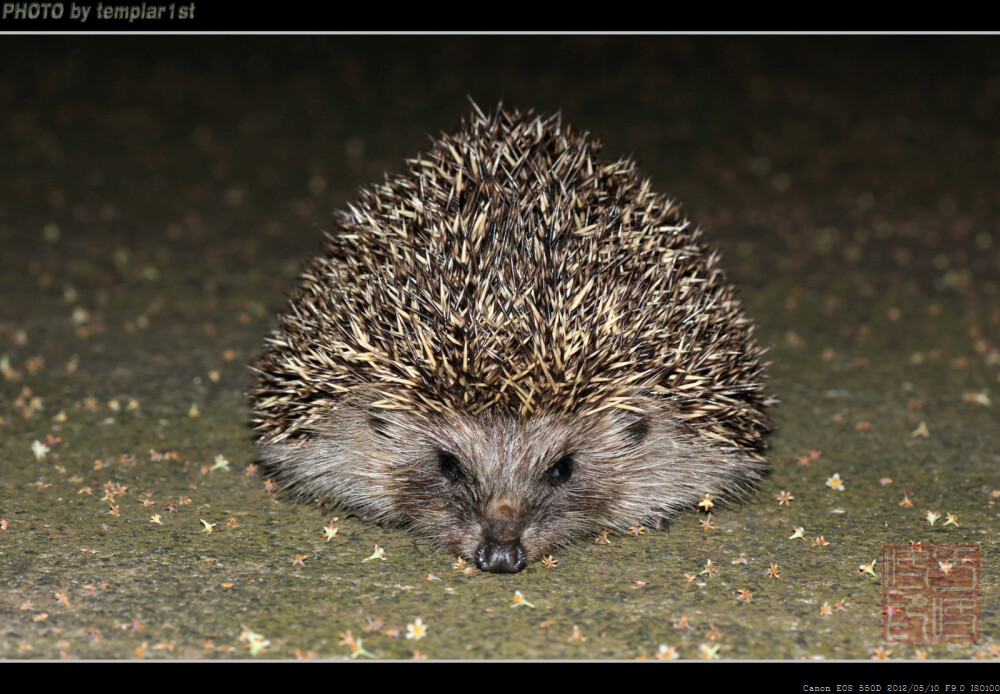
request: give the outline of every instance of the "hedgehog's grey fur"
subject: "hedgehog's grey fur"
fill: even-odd
[[[713,253],[672,202],[652,193],[630,160],[603,162],[596,157],[599,144],[552,117],[499,109],[488,116],[477,109],[455,136],[442,136],[402,174],[364,190],[326,238],[325,254],[308,264],[296,293],[255,367],[259,380],[252,393],[264,464],[280,483],[301,495],[355,509],[364,517],[408,526],[493,571],[515,571],[573,536],[638,523],[650,523],[695,504],[706,494],[722,499],[742,496],[761,476],[766,419],[761,356],[748,322]]]

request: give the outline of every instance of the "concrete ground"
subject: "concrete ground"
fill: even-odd
[[[626,659],[663,657],[741,659],[999,658],[997,522],[1000,498],[1000,175],[1000,59],[996,37],[18,37],[0,41],[0,480],[0,659],[215,659],[233,658]],[[534,564],[518,575],[467,574],[452,567],[456,557],[392,530],[269,493],[255,463],[246,392],[253,380],[249,368],[304,259],[318,251],[321,233],[361,186],[391,172],[470,112],[467,95],[481,104],[563,111],[565,119],[603,137],[607,158],[633,152],[655,188],[677,198],[718,247],[769,352],[774,429],[770,437],[771,474],[751,502],[705,515],[693,510],[676,518],[671,533],[611,534],[606,545],[587,537],[556,554],[557,567]],[[977,545],[981,552],[981,635],[975,644],[882,643],[883,545]],[[337,538],[322,532],[336,515]],[[385,559],[366,561],[378,544]]]

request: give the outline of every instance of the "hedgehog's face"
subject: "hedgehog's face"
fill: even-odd
[[[630,412],[611,411],[586,419],[546,416],[523,419],[454,417],[434,420],[416,419],[406,413],[371,414],[367,422],[378,451],[371,454],[385,464],[386,502],[393,507],[391,514],[475,562],[484,571],[516,573],[560,543],[582,533],[607,528],[620,513],[623,478],[619,471],[635,466],[648,430],[646,420]]]
[[[763,463],[729,443],[699,435],[668,411],[650,403],[643,414],[611,408],[586,417],[545,414],[526,418],[476,417],[453,413],[439,416],[345,405],[301,441],[264,443],[262,457],[281,484],[302,495],[357,509],[364,518],[406,525],[493,572],[517,572],[558,545],[581,535],[660,519],[665,515],[694,505],[702,494],[720,498],[737,496],[759,479]]]

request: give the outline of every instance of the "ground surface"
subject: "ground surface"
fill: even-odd
[[[995,38],[509,38],[5,37],[0,46],[0,583],[0,657],[7,658],[330,658],[571,658],[633,659],[673,648],[681,658],[833,659],[998,657],[998,524],[1000,363],[1000,212],[998,208],[1000,73]],[[426,134],[452,129],[469,110],[466,94],[481,103],[553,110],[604,138],[607,156],[634,152],[655,187],[679,199],[717,245],[770,354],[770,388],[779,397],[770,444],[771,475],[751,503],[705,515],[693,510],[676,518],[671,535],[614,533],[606,545],[587,538],[557,554],[558,567],[535,564],[516,576],[454,570],[455,557],[393,531],[267,493],[255,462],[245,393],[253,359],[304,258],[316,251],[332,210],[426,145]],[[879,578],[858,571],[870,561],[882,577],[882,546],[912,542],[979,545],[982,553],[982,637],[976,645],[883,645]],[[421,639],[405,638],[419,617],[427,631]],[[336,516],[337,537],[327,541],[322,530]],[[841,492],[825,484],[836,472],[845,484]],[[378,544],[386,559],[364,561]]]

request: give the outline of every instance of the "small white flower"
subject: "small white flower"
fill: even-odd
[[[413,623],[407,625],[407,630],[406,639],[417,640],[423,638],[426,634],[427,628],[423,623],[421,618],[417,618]]]
[[[46,445],[37,440],[32,443],[32,451],[37,459],[40,460],[45,457],[50,450],[50,448]]]

